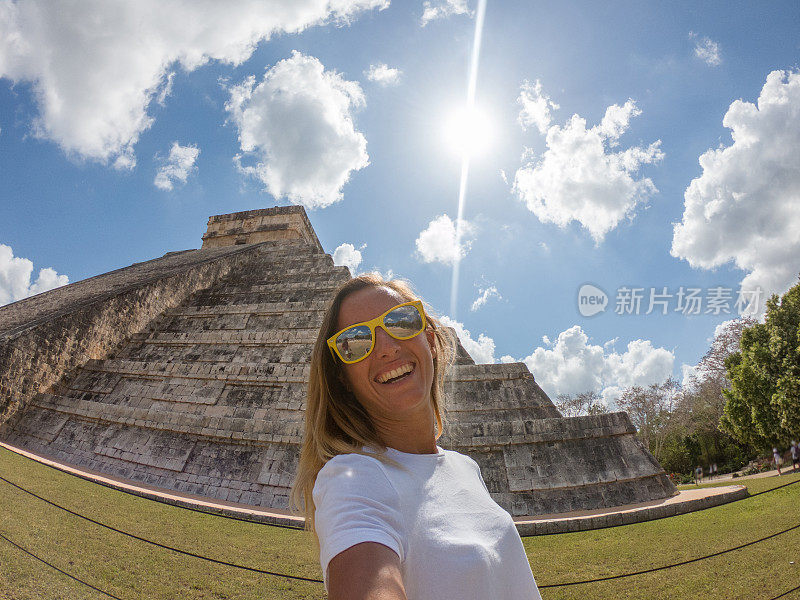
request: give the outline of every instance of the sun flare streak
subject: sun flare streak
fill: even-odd
[[[475,97],[477,81],[477,76],[483,29],[487,0],[479,0],[476,13],[475,28],[467,92],[466,115],[475,115]],[[470,162],[470,151],[465,145],[462,155],[462,162],[458,202],[458,209],[456,223],[456,234],[455,238],[456,248],[460,247],[461,241],[464,206]],[[454,262],[451,286],[450,315],[452,319],[456,319],[456,314],[460,264],[460,259],[458,255]]]

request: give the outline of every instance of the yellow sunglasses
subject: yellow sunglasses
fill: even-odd
[[[375,345],[375,329],[380,326],[392,337],[399,340],[406,340],[414,337],[426,329],[426,318],[421,300],[417,300],[397,305],[376,318],[349,326],[328,338],[327,343],[334,357],[338,356],[345,364],[352,364],[360,361],[369,356]]]

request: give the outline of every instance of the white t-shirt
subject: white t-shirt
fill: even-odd
[[[475,461],[469,457],[437,446],[437,454],[409,454],[388,447],[387,455],[408,469],[404,471],[371,457],[355,454],[338,455],[327,462],[319,472],[313,490],[313,498],[316,506],[315,525],[320,541],[320,560],[327,591],[327,567],[332,558],[353,545],[364,542],[378,542],[395,551],[400,559],[403,582],[408,600],[541,600],[522,542],[510,515],[491,498]]]

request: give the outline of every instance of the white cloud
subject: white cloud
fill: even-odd
[[[642,113],[630,99],[623,105],[609,105],[600,124],[587,129],[586,120],[576,114],[563,126],[550,125],[550,109],[556,106],[543,94],[538,80],[535,85],[524,84],[518,102],[523,105],[518,119],[523,126],[535,124],[540,131],[546,131],[547,151],[537,160],[530,149],[526,149],[523,158],[528,163],[517,170],[513,187],[516,194],[542,222],[549,222],[565,228],[571,221],[577,221],[588,230],[597,243],[623,219],[632,215],[635,206],[656,192],[656,188],[648,177],[635,178],[640,165],[657,162],[663,158],[659,140],[647,146],[635,146],[614,153],[610,149],[619,145],[619,138],[628,128],[630,119]]]
[[[498,299],[502,299],[502,297],[495,286],[491,286],[487,288],[479,290],[479,295],[474,301],[471,306],[471,311],[477,311],[481,307],[486,304],[489,298],[494,297]]]
[[[165,106],[166,102],[166,98],[171,95],[173,87],[174,78],[176,73],[174,71],[165,76],[165,82],[161,88],[156,98],[156,102],[161,106]]]
[[[132,170],[136,165],[136,157],[132,146],[128,146],[120,150],[112,164],[112,167],[117,170]]]
[[[389,86],[398,84],[402,75],[402,71],[396,68],[391,68],[384,63],[380,63],[376,64],[372,64],[367,71],[363,71],[368,80],[378,83],[383,86]]]
[[[444,214],[437,217],[430,222],[427,228],[420,233],[416,241],[417,256],[425,263],[436,262],[451,265],[465,256],[471,247],[470,237],[475,234],[475,227],[466,220],[461,220],[461,236],[457,243],[457,231],[456,224],[448,215]]]
[[[522,359],[545,392],[553,399],[560,394],[574,394],[589,391],[595,391],[601,394],[606,403],[612,403],[620,394],[624,388],[635,385],[646,385],[662,382],[672,374],[675,356],[672,352],[663,348],[655,348],[649,340],[632,340],[624,352],[618,353],[611,347],[590,344],[588,336],[579,325],[575,325],[559,334],[554,343],[545,342],[547,347],[538,347],[528,356]]]
[[[188,73],[212,60],[238,65],[249,58],[259,42],[283,32],[293,33],[327,22],[346,23],[364,10],[388,7],[388,0],[338,0],[330,3],[317,0],[292,0],[183,3],[142,0],[131,2],[107,2],[103,0],[88,0],[57,6],[45,0],[0,3],[0,77],[32,83],[39,114],[33,125],[34,134],[54,141],[70,154],[129,169],[132,164],[133,148],[142,133],[150,127],[154,118],[147,113],[152,102],[166,97],[176,64]]]
[[[12,248],[6,245],[0,244],[0,306],[67,284],[69,281],[67,275],[60,275],[51,267],[40,269],[37,279],[31,283],[31,276],[33,272],[33,263],[28,259],[14,256]]]
[[[456,321],[445,315],[439,319],[442,324],[446,326],[454,329],[463,347],[470,355],[477,364],[491,364],[495,362],[494,354],[495,348],[494,340],[483,333],[480,333],[477,340],[473,338],[469,330],[466,329],[462,323]]]
[[[327,206],[342,199],[342,189],[353,171],[369,165],[365,137],[355,129],[351,110],[365,104],[364,95],[358,83],[346,80],[336,71],[327,71],[317,58],[294,51],[291,57],[283,60],[267,70],[263,81],[257,84],[253,76],[230,89],[231,97],[226,107],[238,129],[240,146],[247,158],[255,157],[256,166],[243,166],[241,154],[236,157],[238,168],[244,173],[256,177],[264,183],[267,191],[277,199],[287,197],[292,203],[301,204],[310,209]]]
[[[185,183],[190,173],[196,170],[195,162],[200,152],[199,148],[195,146],[180,146],[176,140],[172,146],[168,157],[159,169],[153,183],[159,188],[166,191],[171,191],[176,183]]]
[[[683,388],[688,388],[692,385],[693,381],[697,379],[700,374],[700,370],[695,366],[685,363],[681,364],[681,371],[682,379],[681,384]]]
[[[696,57],[702,60],[709,66],[719,66],[722,61],[719,44],[706,37],[701,37],[690,31],[689,38],[695,40],[694,53]]]
[[[472,15],[466,0],[426,0],[423,4],[423,14],[421,18],[420,23],[423,27],[433,20],[439,19],[461,14]]]
[[[385,281],[390,281],[394,279],[406,279],[401,276],[397,274],[390,268],[384,272],[377,268],[372,268],[369,272],[374,274],[380,277]]]
[[[356,249],[353,244],[347,243],[343,243],[336,248],[333,254],[333,261],[336,266],[347,266],[354,276],[357,271],[357,267],[362,263],[362,255],[361,250],[366,249],[366,244],[362,245],[359,249]]]
[[[524,129],[528,129],[530,126],[535,125],[542,135],[545,135],[550,126],[552,119],[551,110],[556,110],[560,107],[552,101],[547,95],[542,92],[541,82],[537,80],[532,84],[526,80],[522,83],[520,95],[516,102],[522,106],[518,118],[518,122]]]
[[[706,151],[699,159],[703,173],[691,182],[684,194],[685,202],[682,221],[674,226],[671,255],[685,259],[695,268],[712,269],[732,261],[739,268],[748,273],[740,284],[744,290],[763,290],[761,309],[765,295],[785,292],[795,282],[800,266],[800,211],[798,205],[800,192],[800,72],[773,71],[768,76],[756,104],[739,100],[732,103],[723,119],[723,125],[731,130],[733,144]]]

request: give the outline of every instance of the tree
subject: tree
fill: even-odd
[[[719,382],[723,387],[728,387],[730,383],[725,363],[728,357],[740,350],[741,337],[744,330],[754,325],[758,322],[752,317],[747,316],[725,322],[716,332],[710,348],[701,359],[697,366],[695,375],[691,379],[695,382],[712,381]]]
[[[607,406],[598,393],[593,391],[589,391],[572,395],[570,394],[559,394],[554,403],[564,417],[570,417],[602,414],[608,412]]]
[[[731,386],[723,392],[727,400],[721,422],[721,427],[739,440],[764,449],[785,444],[789,439],[800,435],[800,281],[779,299],[775,294],[768,300],[764,323],[756,323],[743,330],[740,350],[729,357],[724,363]]]
[[[669,434],[673,411],[680,387],[677,381],[670,377],[665,382],[653,384],[647,387],[633,386],[625,389],[615,404],[627,413],[637,431],[640,438],[657,460],[660,459],[665,442]]]

